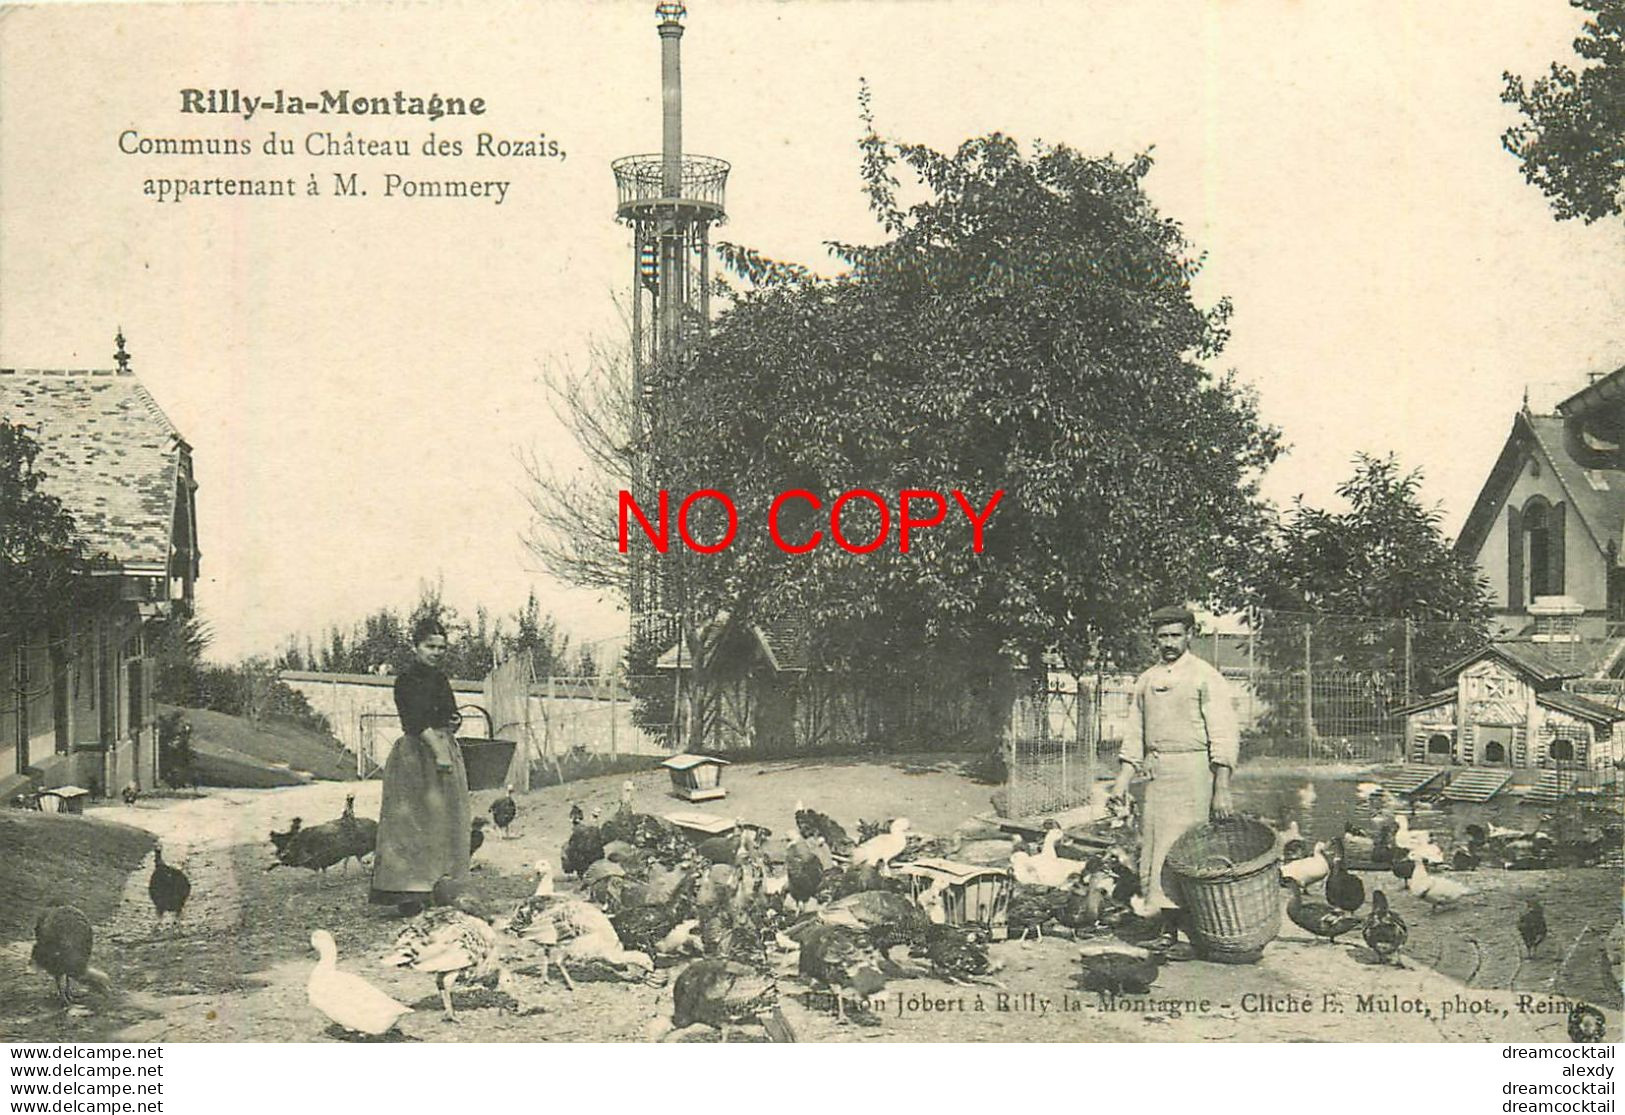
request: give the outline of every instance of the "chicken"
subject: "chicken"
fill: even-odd
[[[517,816],[518,808],[512,795],[513,787],[509,784],[505,789],[505,795],[494,800],[489,807],[492,820],[499,830],[502,839],[508,839],[510,827]]]
[[[41,913],[35,925],[35,940],[31,954],[32,963],[53,977],[58,995],[65,1007],[71,1005],[72,981],[77,980],[100,992],[105,992],[110,984],[107,974],[90,965],[94,939],[93,929],[87,917],[75,907],[60,905],[50,907]]]
[[[319,959],[307,979],[307,1000],[312,1007],[344,1030],[372,1036],[384,1034],[394,1027],[405,1014],[412,1013],[412,1008],[399,1002],[361,977],[338,970],[336,942],[328,930],[318,929],[311,934],[310,942]]]
[[[154,846],[154,866],[148,882],[149,897],[154,907],[157,921],[160,925],[164,914],[171,914],[177,926],[183,908],[191,892],[191,884],[184,872],[164,861],[161,844]]]
[[[458,1023],[452,1000],[452,990],[459,980],[478,981],[496,980],[498,989],[507,992],[511,986],[511,977],[501,959],[501,942],[495,930],[484,921],[448,905],[430,909],[400,931],[391,950],[380,962],[384,966],[404,967],[434,975],[447,1022]]]
[[[1534,951],[1544,940],[1549,932],[1542,905],[1537,899],[1531,898],[1527,900],[1527,908],[1518,919],[1517,927],[1528,955],[1533,955]]]

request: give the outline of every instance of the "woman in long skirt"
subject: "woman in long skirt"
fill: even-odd
[[[428,904],[434,885],[445,876],[457,883],[467,879],[470,857],[471,808],[465,766],[454,735],[459,719],[448,678],[437,668],[449,645],[445,629],[435,620],[423,620],[412,631],[413,661],[395,678],[394,697],[404,734],[395,741],[384,768],[381,806],[370,903],[396,906],[402,914],[411,915]]]

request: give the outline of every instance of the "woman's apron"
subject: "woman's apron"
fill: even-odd
[[[426,898],[443,875],[457,882],[467,878],[470,861],[471,804],[461,748],[451,741],[452,770],[437,769],[434,747],[420,735],[404,735],[395,741],[384,768],[379,824],[370,901],[384,905]]]
[[[1210,820],[1213,780],[1208,753],[1203,750],[1188,752],[1153,752],[1149,764],[1151,778],[1144,785],[1139,873],[1142,893],[1149,908],[1177,908],[1180,904],[1176,879],[1165,868],[1166,855],[1176,839],[1191,828]]]

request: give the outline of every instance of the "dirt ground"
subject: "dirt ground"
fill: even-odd
[[[1428,912],[1389,875],[1368,875],[1413,927],[1403,969],[1378,965],[1357,939],[1330,946],[1288,923],[1257,965],[1234,967],[1195,961],[1166,965],[1149,996],[1114,1002],[1077,989],[1078,943],[1053,937],[994,945],[998,986],[957,985],[928,979],[894,981],[883,993],[875,1025],[837,1024],[826,1002],[792,977],[792,958],[781,981],[787,1015],[802,1041],[1312,1041],[1565,1040],[1569,995],[1603,1006],[1616,1040],[1620,1031],[1620,990],[1607,964],[1603,943],[1620,919],[1621,878],[1617,868],[1543,872],[1480,871],[1464,877],[1476,892],[1455,911]],[[580,982],[573,995],[558,982],[525,981],[526,1016],[502,1011],[508,1000],[488,990],[458,992],[459,1025],[443,1021],[431,977],[376,965],[401,923],[366,904],[366,871],[333,869],[326,880],[303,870],[275,869],[267,834],[298,814],[311,824],[339,815],[345,793],[356,792],[358,815],[376,817],[380,786],[366,783],[320,783],[278,790],[210,791],[202,798],[95,807],[91,814],[149,829],[194,882],[193,897],[178,929],[155,930],[145,887],[150,862],[130,874],[119,908],[98,927],[96,962],[111,973],[114,991],[86,998],[87,1014],[66,1014],[56,1002],[48,977],[28,967],[26,940],[0,944],[0,1036],[14,1040],[323,1041],[340,1039],[306,1003],[304,984],[315,958],[307,942],[313,929],[328,928],[338,941],[340,964],[417,1008],[399,1027],[406,1041],[640,1041],[670,1006],[670,989],[616,982]],[[857,819],[907,815],[917,831],[942,833],[987,808],[989,788],[963,777],[952,762],[856,761],[738,765],[726,773],[727,799],[704,808],[791,832],[796,801],[830,812],[855,832]],[[500,905],[529,892],[526,870],[537,857],[557,862],[572,803],[613,809],[622,778],[612,776],[522,794],[513,840],[491,835],[476,857],[475,898]],[[1543,898],[1551,937],[1534,958],[1523,958],[1515,924],[1525,894]],[[659,770],[633,775],[637,808],[657,812],[694,808],[669,797],[667,775]],[[498,793],[475,794],[480,813]]]

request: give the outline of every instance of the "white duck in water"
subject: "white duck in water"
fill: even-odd
[[[1317,792],[1313,782],[1307,782],[1298,790],[1298,798],[1303,808],[1307,809],[1313,806],[1317,797]]]
[[[1383,792],[1381,783],[1372,781],[1364,781],[1357,783],[1355,793],[1360,800],[1365,801]]]
[[[399,1002],[361,977],[338,969],[336,943],[330,932],[320,929],[311,933],[310,942],[319,958],[307,981],[307,997],[311,1006],[331,1021],[347,1031],[375,1036],[387,1033],[404,1015],[412,1012],[412,1008]]]
[[[885,866],[905,849],[907,842],[906,834],[911,822],[906,818],[898,818],[892,821],[889,832],[883,833],[859,845],[854,849],[851,862],[855,866],[870,864],[880,867]]]

